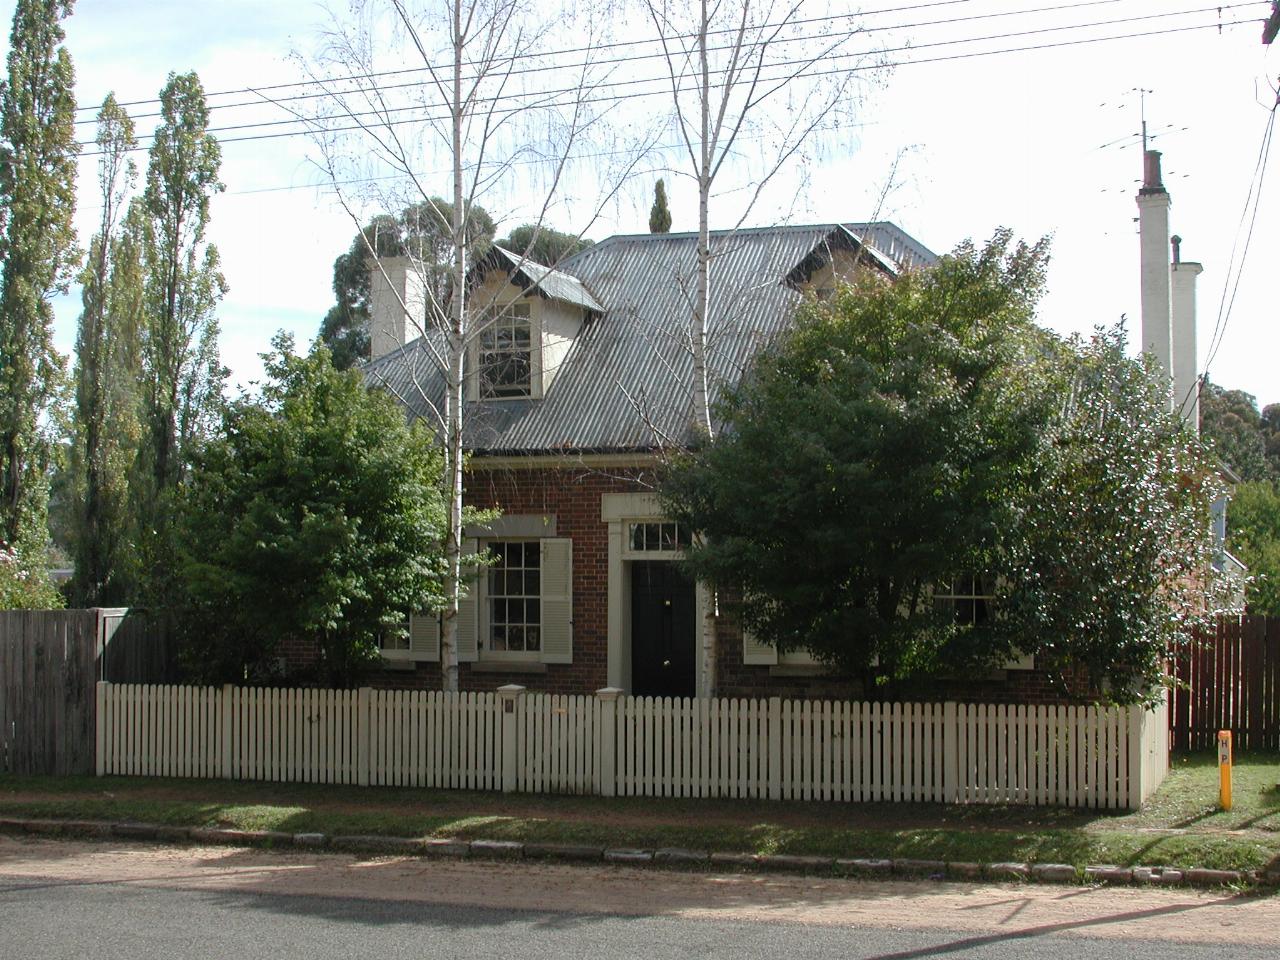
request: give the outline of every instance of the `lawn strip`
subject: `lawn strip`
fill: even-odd
[[[32,802],[0,801],[0,815],[56,819],[136,821],[158,824],[342,835],[440,837],[643,848],[681,848],[744,853],[957,861],[1066,863],[1080,867],[1096,863],[1260,870],[1280,854],[1280,835],[1244,836],[1222,833],[1161,834],[1073,829],[987,831],[949,828],[897,830],[782,826],[765,822],[752,825],[707,827],[696,824],[614,825],[588,821],[484,815],[406,815],[378,810],[340,813],[294,806],[122,800],[93,797]]]

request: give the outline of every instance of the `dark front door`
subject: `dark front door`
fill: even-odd
[[[695,591],[693,582],[682,575],[674,562],[638,561],[631,563],[631,624],[632,694],[639,696],[693,696],[695,692]]]

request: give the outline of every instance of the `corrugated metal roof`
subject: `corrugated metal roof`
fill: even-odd
[[[695,286],[696,234],[613,236],[567,259],[557,273],[574,277],[604,305],[576,338],[544,398],[537,400],[491,400],[467,404],[464,445],[478,454],[528,454],[553,451],[641,451],[687,440],[692,408],[690,338],[691,301]],[[850,225],[828,224],[738,230],[714,234],[708,330],[708,357],[714,386],[737,381],[753,357],[786,326],[801,295],[782,281],[795,266]],[[418,340],[365,366],[368,380],[392,390],[416,416],[442,408],[443,382],[428,345]],[[935,257],[891,224],[867,224],[867,233],[899,253],[884,251],[895,264],[916,265]]]
[[[883,253],[901,269],[926,267],[936,263],[939,256],[894,224],[886,221],[854,223],[843,224],[846,228]]]
[[[514,281],[526,292],[537,291],[550,298],[567,302],[596,313],[604,313],[604,308],[591,294],[577,277],[522,257],[494,244],[485,259],[492,263],[500,260]]]

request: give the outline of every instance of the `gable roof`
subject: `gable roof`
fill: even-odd
[[[634,452],[687,442],[692,401],[692,361],[687,347],[696,264],[696,233],[613,236],[568,258],[555,273],[577,281],[599,307],[599,316],[590,320],[575,339],[543,399],[488,400],[468,404],[464,421],[464,446],[479,455],[513,455],[558,452]],[[843,224],[821,224],[715,231],[708,331],[708,359],[713,387],[738,380],[754,356],[785,328],[802,295],[786,280],[798,265],[830,253],[831,244],[868,251],[881,269],[894,270],[934,256],[891,224],[870,225],[886,238],[898,238],[903,250],[914,244],[916,261],[895,261]],[[429,346],[420,339],[366,365],[366,380],[390,389],[415,416],[442,408],[443,382]]]
[[[594,313],[604,313],[604,307],[595,299],[578,278],[562,271],[537,263],[494,244],[489,249],[485,256],[473,266],[470,272],[472,277],[489,269],[500,269],[507,273],[513,283],[520,287],[523,293],[536,292],[543,296],[572,304]]]

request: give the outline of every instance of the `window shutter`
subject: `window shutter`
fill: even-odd
[[[542,663],[572,663],[572,540],[568,538],[542,538],[541,543],[541,629]]]
[[[411,614],[409,618],[410,652],[410,659],[418,661],[438,662],[440,654],[440,635],[438,614],[427,611],[419,614]]]
[[[778,653],[775,647],[757,640],[745,627],[742,631],[743,645],[743,662],[747,665],[774,665],[778,663]]]
[[[1003,665],[1003,669],[1008,670],[1034,670],[1034,654],[1023,654],[1019,652],[1019,654],[1011,658]]]
[[[461,584],[466,596],[460,596],[456,632],[457,658],[459,662],[475,662],[478,658],[478,636],[479,610],[478,595],[480,591],[480,585],[477,580],[471,579]],[[476,553],[478,548],[476,539],[464,539],[460,545],[464,556]],[[474,573],[474,568],[464,568],[464,577]]]

